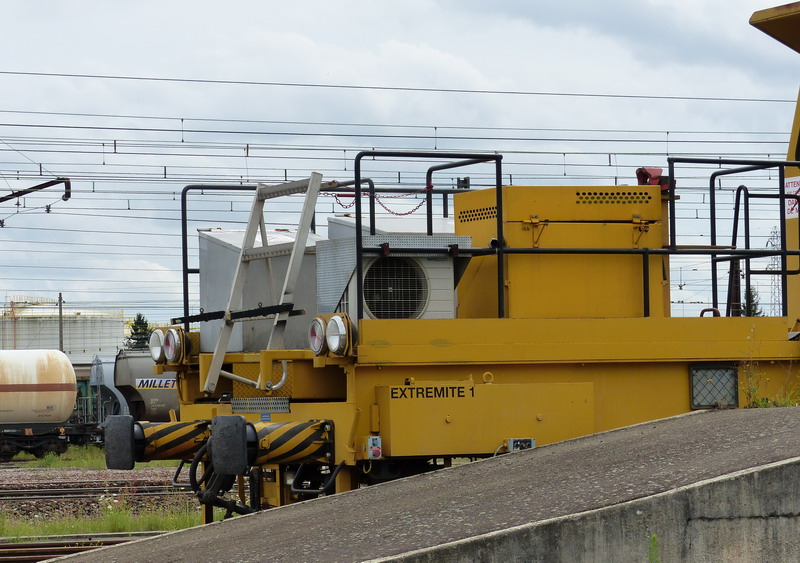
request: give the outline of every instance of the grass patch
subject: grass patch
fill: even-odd
[[[766,397],[761,389],[763,373],[758,371],[758,362],[746,361],[740,364],[740,375],[743,371],[744,379],[745,407],[752,408],[791,407],[800,406],[800,396],[798,393],[798,388],[794,386],[789,387],[789,380],[784,384],[781,390],[772,397]],[[766,382],[770,381],[767,377]]]
[[[780,395],[772,399],[764,397],[758,399],[752,402],[749,406],[753,408],[788,407],[799,406],[798,400],[795,394],[794,393],[786,395]]]
[[[193,496],[162,497],[153,502],[143,504],[141,500],[125,493],[117,494],[106,493],[98,496],[96,502],[70,513],[16,515],[0,509],[0,536],[13,540],[28,536],[71,535],[157,531],[169,531],[188,528],[202,524],[202,508]],[[30,467],[38,468],[106,470],[104,450],[97,446],[70,446],[63,455],[48,454],[38,460],[31,454],[23,452],[14,457],[14,461],[27,461]],[[176,468],[179,463],[176,459],[144,463],[137,463],[135,468],[160,467]]]
[[[39,459],[27,452],[19,452],[12,461],[29,461],[31,467],[54,468],[106,469],[104,451],[101,447],[89,445],[85,446],[73,446],[68,447],[67,451],[59,456],[51,452]],[[136,463],[136,468],[155,467],[177,467],[179,462],[175,460],[161,460],[143,463]]]
[[[79,516],[60,516],[49,518],[35,516],[33,519],[18,518],[0,513],[0,535],[11,540],[28,536],[87,534],[98,533],[123,533],[145,531],[169,531],[193,527],[202,523],[202,511],[194,498],[178,498],[151,508],[137,511],[132,510],[126,501],[116,495],[103,495],[98,500],[102,514],[93,517]]]
[[[659,540],[657,534],[651,534],[650,539],[648,553],[648,563],[661,563],[660,555],[660,551]]]

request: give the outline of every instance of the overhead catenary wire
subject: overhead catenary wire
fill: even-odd
[[[164,250],[176,248],[177,199],[181,183],[277,181],[297,178],[318,166],[327,177],[348,178],[349,157],[364,148],[413,149],[433,141],[459,145],[470,150],[499,150],[508,156],[504,161],[517,184],[559,182],[635,183],[635,167],[664,161],[667,153],[712,156],[720,154],[767,158],[781,153],[789,134],[763,131],[664,131],[641,129],[601,129],[383,124],[188,118],[0,110],[4,114],[24,117],[6,119],[8,127],[0,127],[0,167],[5,187],[12,191],[12,183],[35,179],[50,171],[76,180],[73,202],[53,207],[47,221],[34,222],[54,200],[46,194],[26,198],[19,208],[0,208],[0,219],[9,211],[0,239],[32,231],[61,236],[101,237],[113,245]],[[232,226],[247,210],[247,196],[205,200],[192,217],[194,226]],[[74,290],[91,299],[91,293],[126,296],[121,279],[108,284],[121,290],[100,289],[101,280],[92,281],[92,270],[75,263],[72,269],[87,276],[74,279],[87,287]],[[373,177],[382,182],[419,188],[421,177],[399,167],[375,166]],[[46,289],[50,270],[31,264],[24,286]],[[98,257],[111,256],[96,246],[85,246],[79,239],[70,246]],[[491,175],[470,170],[474,188],[490,184]],[[175,256],[150,256],[166,265],[166,273],[176,274]],[[287,208],[280,211],[287,219],[272,226],[288,226],[297,211]],[[703,192],[708,187],[683,185],[680,193]],[[142,287],[166,287],[156,281],[135,278]],[[680,176],[684,181],[702,178],[700,170]],[[44,134],[38,117],[54,118]],[[241,202],[242,208],[234,211],[230,200]],[[436,178],[441,186],[456,179]],[[81,228],[67,227],[68,221],[78,221]],[[197,256],[195,241],[190,243],[193,259]],[[768,224],[770,219],[755,217],[754,222]],[[769,177],[766,173],[753,179],[760,183]],[[127,123],[123,119],[140,119],[146,123]],[[115,230],[107,228],[108,221],[114,221]],[[153,271],[140,268],[143,277]],[[163,226],[142,226],[151,221]],[[0,250],[0,260],[8,255]],[[129,302],[143,304],[138,298]],[[196,283],[190,290],[196,295]]]
[[[333,162],[344,165],[340,168],[323,170],[329,172],[346,171],[347,164],[345,155],[338,155],[339,151],[350,152],[372,147],[349,145],[333,147],[323,144],[310,146],[306,144],[288,143],[271,144],[260,146],[255,143],[227,143],[232,152],[217,153],[201,150],[197,152],[186,152],[191,143],[181,138],[180,142],[153,141],[149,144],[143,141],[131,141],[137,146],[159,147],[166,150],[155,150],[122,152],[126,141],[107,139],[95,141],[96,147],[92,150],[81,149],[69,151],[65,154],[81,154],[88,156],[102,154],[111,158],[111,153],[104,152],[113,141],[121,149],[113,153],[116,162],[95,163],[104,170],[87,168],[83,171],[75,168],[75,163],[44,162],[40,157],[41,164],[26,154],[29,165],[41,175],[41,170],[36,170],[39,165],[69,167],[69,174],[87,180],[126,182],[136,181],[137,177],[145,181],[172,183],[192,180],[198,177],[208,180],[213,178],[212,170],[231,170],[232,174],[221,175],[220,180],[242,179],[253,174],[287,172],[286,167],[271,166],[267,167],[254,166],[250,161],[265,160],[308,162],[309,166],[316,162]],[[598,151],[585,147],[572,147],[568,150],[527,149],[521,150],[509,147],[502,147],[503,153],[519,155],[570,155],[570,159],[591,154],[600,155],[617,155],[615,168],[631,166],[619,160],[619,156],[663,157],[663,151],[621,151],[618,146],[614,151]],[[504,142],[581,143],[614,142],[642,142],[663,143],[666,139],[622,139],[605,136],[596,138],[576,137],[496,137]],[[673,135],[670,141],[674,150],[680,143],[739,144],[777,143],[776,148],[757,153],[760,157],[766,152],[780,152],[779,147],[785,143],[784,136],[775,142],[758,139],[731,139],[721,138],[680,140]],[[138,157],[193,159],[232,159],[239,164],[233,167],[193,163],[182,163],[166,161],[158,162],[139,162],[135,164],[118,161],[122,158]],[[56,154],[63,149],[54,152],[35,145],[26,145],[25,152],[39,155]],[[6,180],[16,174],[31,177],[30,171],[23,165],[16,170],[12,169],[5,173]],[[508,165],[529,166],[555,165],[547,162],[507,161]],[[485,136],[462,136],[458,137],[470,142],[490,142]],[[599,163],[570,162],[572,168],[600,167]],[[243,155],[238,153],[245,145],[253,149],[248,153],[246,166],[242,166]],[[318,152],[312,155],[288,154],[295,150]],[[224,146],[217,142],[196,145],[196,147]],[[296,131],[278,131],[276,134],[291,137]],[[108,173],[116,167],[129,168],[126,172]],[[202,175],[197,174],[187,175],[188,170],[203,170]],[[316,132],[298,132],[304,135],[317,135]],[[20,152],[20,148],[12,145],[9,150]],[[307,170],[306,165],[291,171]],[[86,141],[73,141],[84,147]],[[280,151],[282,154],[269,154],[270,151]],[[384,139],[392,139],[393,135],[385,135]],[[133,172],[130,168],[137,168],[142,172]],[[63,125],[59,127],[72,127],[71,123]],[[387,146],[382,148],[405,148],[394,146]],[[28,142],[17,137],[19,143]],[[698,154],[696,147],[690,154]],[[247,132],[233,131],[239,135]],[[743,154],[753,155],[753,150]],[[6,162],[5,166],[17,165]],[[128,129],[137,132],[137,127]],[[325,156],[326,151],[333,156]],[[731,150],[721,151],[730,154]],[[588,132],[592,130],[574,130]],[[341,136],[338,132],[332,136]],[[85,167],[92,164],[85,162]],[[419,136],[424,139],[429,137]]]
[[[177,83],[274,87],[353,90],[465,94],[518,96],[575,97],[689,101],[784,103],[794,103],[795,100],[785,99],[708,96],[688,96],[641,94],[596,93],[580,92],[561,92],[477,89],[371,85],[265,81],[144,76],[124,75],[111,75],[80,73],[52,73],[29,71],[9,71],[0,71],[0,75],[59,78]]]
[[[596,132],[619,133],[696,134],[732,134],[785,135],[785,131],[711,130],[658,129],[591,128],[503,126],[473,125],[460,125],[441,123],[421,124],[348,122],[342,121],[317,121],[228,118],[194,117],[184,115],[179,116],[95,113],[0,109],[0,114],[38,115],[49,116],[105,118],[132,120],[156,120],[182,122],[237,123],[283,125],[354,127],[441,130],[516,131]]]

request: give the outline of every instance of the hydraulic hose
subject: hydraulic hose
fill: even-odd
[[[199,449],[192,460],[188,474],[190,484],[192,491],[197,495],[200,491],[200,485],[207,479],[207,471],[205,471],[199,483],[197,479],[197,469],[208,448],[210,437]]]

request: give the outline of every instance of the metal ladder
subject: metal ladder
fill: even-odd
[[[221,369],[235,323],[260,318],[273,317],[273,325],[267,345],[268,349],[282,346],[286,321],[293,311],[294,294],[322,180],[322,174],[315,172],[307,179],[276,185],[259,184],[256,189],[254,200],[241,249],[238,266],[233,279],[230,295],[223,316],[223,322],[208,371],[203,391],[207,393],[214,393],[220,376],[257,388],[274,388],[270,381],[262,382],[263,373],[256,382],[239,376]],[[290,254],[281,294],[274,305],[247,310],[233,310],[240,305],[249,263],[255,260],[267,260],[268,270],[271,278],[270,258]],[[263,206],[268,199],[304,192],[306,195],[295,239],[289,250],[286,245],[268,246]],[[262,246],[254,247],[256,236],[260,232]],[[284,364],[284,376],[287,369]],[[274,294],[271,300],[276,301]]]

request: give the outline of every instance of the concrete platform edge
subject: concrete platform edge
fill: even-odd
[[[383,562],[424,563],[438,561],[488,562],[525,561],[597,561],[638,562],[651,560],[672,561],[800,561],[800,536],[797,532],[800,521],[800,456],[728,474],[669,491],[611,506],[532,523],[391,556],[369,560],[373,563]]]

